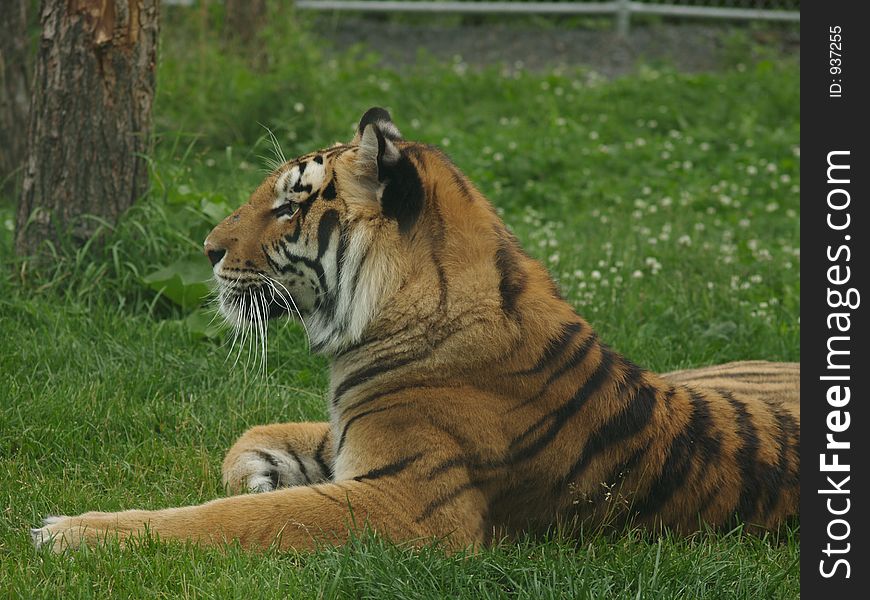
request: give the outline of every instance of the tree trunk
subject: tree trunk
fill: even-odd
[[[16,251],[23,255],[35,254],[42,243],[68,240],[80,244],[91,238],[99,224],[85,215],[92,215],[112,223],[147,189],[147,164],[144,156],[150,148],[151,107],[154,94],[158,21],[158,0],[43,0],[41,16],[42,30],[34,80],[21,199],[17,215]]]
[[[267,23],[267,0],[225,0],[224,31],[224,37],[229,41],[239,42],[244,45],[250,45],[260,30]]]
[[[25,150],[27,116],[30,102],[29,77],[30,62],[27,24],[27,16],[30,0],[4,0],[4,6],[0,13],[0,183],[8,181],[12,173],[21,166]]]

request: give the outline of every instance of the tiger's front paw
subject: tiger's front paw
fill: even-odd
[[[312,476],[317,469],[316,464],[312,465],[302,457],[295,453],[273,450],[248,450],[235,454],[228,455],[224,463],[222,477],[224,485],[230,493],[255,493],[272,491],[279,488],[300,485],[307,485],[313,482]]]
[[[53,552],[61,552],[66,549],[79,547],[83,540],[83,528],[74,518],[66,516],[47,516],[43,521],[43,526],[38,528],[31,528],[30,532],[32,541],[37,549],[48,546]]]

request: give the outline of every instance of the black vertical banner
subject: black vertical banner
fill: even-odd
[[[867,211],[869,170],[866,114],[870,107],[866,77],[870,63],[867,20],[861,16],[866,3],[846,0],[816,1],[801,4],[801,281],[801,361],[802,365],[801,458],[801,589],[803,598],[870,598],[870,531],[867,526],[867,513],[870,509],[868,459],[870,452],[870,415],[867,408],[870,376],[870,340],[866,326],[870,300],[865,277],[870,264],[867,239],[870,234],[870,218]]]

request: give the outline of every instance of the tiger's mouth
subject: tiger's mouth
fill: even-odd
[[[257,282],[234,280],[216,275],[218,307],[219,312],[228,323],[237,329],[244,326],[261,324],[269,320],[288,315],[298,315],[298,310],[292,298],[279,282],[263,276],[263,281]]]

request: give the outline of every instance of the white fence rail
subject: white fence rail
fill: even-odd
[[[768,8],[717,6],[689,4],[664,4],[624,0],[615,0],[607,2],[537,2],[533,2],[432,0],[295,0],[295,8],[305,10],[330,11],[387,12],[501,14],[548,14],[552,15],[611,14],[615,16],[618,32],[627,35],[632,15],[655,15],[721,19],[787,21],[797,22],[801,19],[799,11]],[[770,3],[761,3],[764,7]]]

